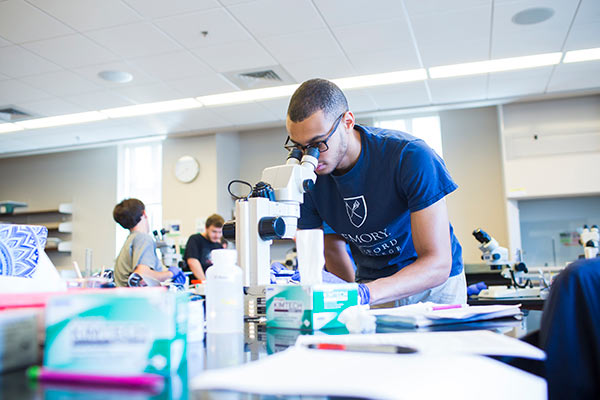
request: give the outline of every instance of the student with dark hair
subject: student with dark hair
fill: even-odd
[[[187,242],[184,257],[186,261],[188,270],[192,272],[195,278],[202,281],[206,279],[205,274],[207,268],[211,266],[212,262],[210,256],[211,251],[217,249],[223,249],[223,244],[221,243],[222,235],[222,228],[224,224],[224,218],[217,214],[213,214],[207,218],[205,225],[205,232],[191,235]]]
[[[143,202],[134,198],[124,200],[115,206],[113,213],[114,220],[130,232],[118,256],[115,264],[114,275],[115,284],[120,287],[129,286],[128,281],[131,274],[138,273],[142,278],[147,277],[161,282],[170,279],[178,283],[185,283],[185,277],[179,267],[171,267],[165,271],[156,253],[156,245],[149,233],[150,229],[148,219]]]
[[[356,278],[362,303],[378,304],[399,300],[396,304],[408,304],[423,301],[442,303],[466,303],[466,290],[461,247],[449,222],[444,197],[458,188],[450,176],[442,159],[422,140],[403,132],[357,125],[343,92],[332,82],[322,79],[313,79],[303,83],[292,96],[288,110],[286,126],[289,135],[285,144],[286,149],[316,147],[320,152],[316,173],[318,177],[314,189],[305,194],[298,229],[314,229],[322,226],[325,221],[337,235],[329,235],[325,242],[326,268],[337,276],[347,278],[353,276],[352,264],[346,250],[346,241],[350,246],[356,266]]]

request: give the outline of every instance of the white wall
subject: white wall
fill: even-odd
[[[499,134],[497,112],[495,106],[471,109],[444,111],[439,113],[445,162],[453,178],[460,188],[447,198],[449,216],[457,237],[462,245],[464,262],[468,264],[481,262],[481,254],[478,248],[478,244],[472,235],[473,230],[481,228],[497,239],[501,245],[508,246],[507,220],[502,173],[502,161]]]
[[[506,190],[509,198],[533,198],[596,194],[600,192],[600,130],[600,96],[581,97],[525,103],[519,103],[502,106],[502,132],[505,148],[505,164]]]
[[[116,146],[94,149],[64,152],[33,156],[0,159],[0,199],[9,199],[28,203],[30,210],[56,209],[59,203],[73,202],[73,232],[71,236],[73,246],[71,255],[48,252],[56,266],[71,268],[71,260],[77,261],[81,267],[85,262],[85,248],[93,249],[93,265],[95,269],[100,269],[102,265],[114,266],[115,242],[114,238],[115,226],[112,216],[112,210],[116,203],[117,151]]]
[[[230,182],[235,179],[239,179],[240,171],[240,145],[239,134],[236,132],[229,132],[227,133],[220,133],[216,134],[216,143],[217,161],[218,165],[217,170],[217,185],[216,189],[217,201],[217,213],[224,217],[226,221],[232,219],[235,207],[233,198],[230,195],[227,188]]]
[[[217,196],[216,192],[217,182],[217,156],[215,135],[198,136],[177,138],[169,138],[163,142],[163,186],[162,190],[163,214],[163,220],[181,220],[181,235],[186,237],[196,232],[196,223],[198,219],[204,220],[210,215],[217,211]],[[178,158],[185,155],[193,156],[200,163],[200,172],[196,179],[189,183],[182,183],[175,179],[174,169]]]

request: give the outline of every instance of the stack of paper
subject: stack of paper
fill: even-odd
[[[463,399],[485,394],[486,399],[546,399],[546,384],[543,379],[489,358],[478,356],[455,355],[393,354],[359,353],[347,351],[323,350],[313,350],[300,347],[295,347],[257,361],[231,368],[207,371],[192,380],[190,388],[198,390],[226,390],[273,395],[335,396],[358,397],[373,399],[413,399],[418,398]]]
[[[361,334],[318,336],[303,335],[298,337],[296,341],[297,346],[305,347],[322,343],[360,346],[367,349],[371,346],[376,347],[380,345],[395,346],[413,349],[422,354],[443,355],[474,355],[507,356],[527,358],[541,360],[545,360],[545,353],[538,348],[520,340],[505,335],[483,330],[477,331],[414,332],[379,334]]]
[[[394,308],[378,309],[371,310],[372,315],[376,315],[378,324],[389,324],[401,327],[423,327],[437,325],[452,324],[486,320],[507,317],[520,317],[522,314],[520,310],[520,305],[506,305],[460,306],[456,308],[449,308],[431,303],[420,303],[412,305]]]

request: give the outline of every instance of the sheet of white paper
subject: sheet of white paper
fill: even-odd
[[[205,390],[218,389],[274,395],[300,395],[313,396],[324,395],[362,397],[373,399],[413,399],[417,398],[464,399],[485,394],[486,400],[495,399],[546,399],[546,385],[543,379],[489,358],[477,356],[454,355],[450,356],[406,354],[402,355],[363,353],[327,350],[314,350],[295,347],[263,359],[236,367],[205,372],[190,381],[193,390]]]
[[[469,318],[475,315],[494,313],[502,311],[512,310],[518,312],[521,305],[494,305],[468,306],[457,308],[434,310],[430,309],[435,306],[445,306],[432,303],[418,303],[412,305],[390,308],[373,309],[369,311],[374,315],[409,316],[421,315],[433,319],[443,318],[464,319]]]
[[[373,345],[378,344],[393,345],[414,348],[419,352],[425,354],[447,355],[464,354],[508,356],[520,357],[541,360],[545,360],[545,353],[536,347],[515,338],[485,330],[471,331],[408,332],[400,333],[332,335],[324,337],[320,336],[300,335],[296,342],[296,346],[307,346],[311,344],[326,343],[362,345]]]
[[[304,285],[322,284],[322,271],[324,264],[324,238],[322,229],[308,229],[306,230],[299,230],[296,234],[296,243],[298,262],[298,266],[300,274],[301,283]]]

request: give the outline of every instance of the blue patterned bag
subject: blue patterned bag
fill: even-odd
[[[0,275],[15,276],[28,278],[32,277],[36,270],[41,253],[44,249],[46,243],[48,231],[46,226],[7,224],[0,224]]]

